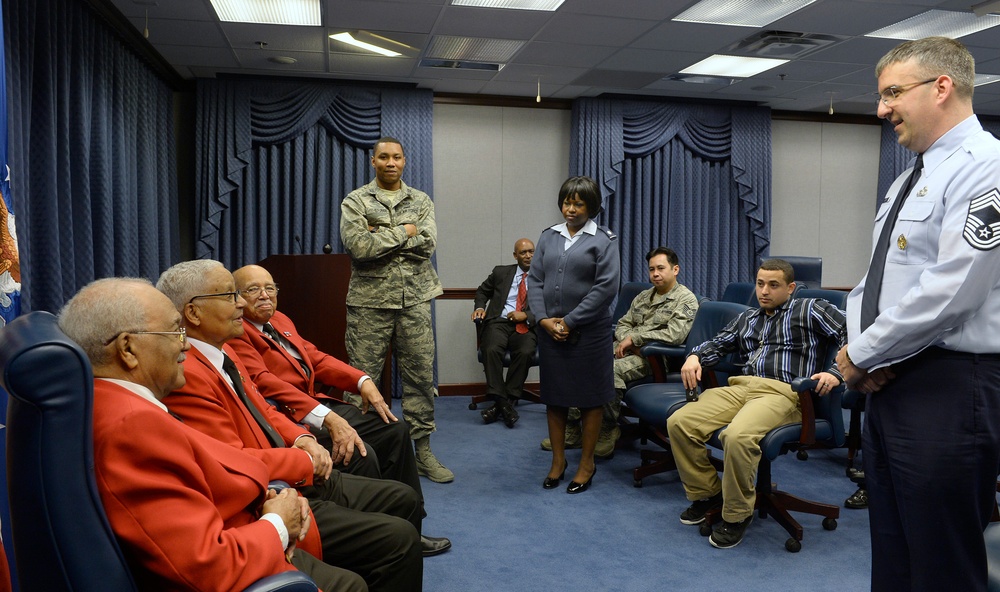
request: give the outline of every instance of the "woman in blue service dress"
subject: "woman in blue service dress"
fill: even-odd
[[[543,231],[537,243],[535,255],[529,271],[527,297],[538,324],[543,330],[538,333],[541,400],[546,404],[549,436],[552,444],[552,465],[542,485],[547,489],[555,488],[566,475],[565,438],[568,407],[580,407],[582,418],[582,456],[575,475],[567,488],[567,493],[579,493],[588,490],[595,472],[594,451],[602,420],[602,405],[614,398],[613,373],[613,356],[609,353],[613,338],[610,306],[619,288],[620,276],[619,248],[616,236],[608,228],[599,227],[593,220],[601,211],[601,195],[597,184],[588,177],[571,177],[561,186],[557,202],[565,221]]]

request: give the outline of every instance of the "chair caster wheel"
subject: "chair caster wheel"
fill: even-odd
[[[468,406],[469,410],[476,410],[477,408],[477,404],[475,403],[470,403]]]
[[[706,537],[711,535],[712,531],[712,526],[706,522],[699,524],[699,534]]]
[[[796,455],[798,459],[799,460],[804,461],[808,459],[808,452],[804,450],[799,450]]]
[[[825,518],[822,523],[823,529],[830,531],[837,529],[837,523],[836,519],[832,518]]]
[[[801,542],[794,538],[790,538],[786,540],[785,545],[786,550],[793,553],[798,553],[801,549]]]
[[[640,479],[635,479],[633,482],[634,487],[637,488],[642,488],[642,480]]]

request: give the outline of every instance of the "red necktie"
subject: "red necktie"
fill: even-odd
[[[518,312],[522,311],[526,303],[526,273],[522,273],[521,279],[519,283],[515,306],[515,311]],[[520,322],[516,324],[515,329],[517,333],[524,334],[528,332],[529,328],[526,322]]]

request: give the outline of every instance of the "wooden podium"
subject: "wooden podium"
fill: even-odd
[[[351,272],[351,257],[346,254],[303,254],[299,255],[272,255],[258,263],[269,271],[280,289],[278,296],[279,310],[291,318],[302,336],[316,345],[318,349],[344,361],[348,361],[344,338],[346,327],[346,298]]]

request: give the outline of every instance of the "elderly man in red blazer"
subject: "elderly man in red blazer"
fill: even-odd
[[[326,590],[366,590],[365,583],[357,574],[325,564],[295,547],[308,525],[308,507],[295,490],[289,488],[278,494],[268,491],[269,469],[258,459],[203,434],[170,416],[160,400],[186,382],[182,363],[189,348],[180,325],[180,316],[167,298],[144,279],[111,279],[97,280],[80,291],[62,310],[59,322],[63,331],[86,351],[95,375],[93,421],[96,482],[108,519],[129,560],[140,590],[231,590],[244,588],[261,578],[299,567]]]
[[[237,289],[248,303],[243,310],[243,334],[229,343],[241,358],[262,395],[279,403],[292,420],[311,426],[322,443],[331,442],[334,463],[345,466],[345,472],[392,479],[406,483],[423,497],[408,426],[393,415],[373,380],[361,371],[322,351],[300,335],[291,319],[278,310],[278,288],[269,272],[259,265],[248,265],[233,272]],[[360,394],[362,409],[335,397],[344,391]],[[367,452],[361,439],[368,445],[369,456],[362,458],[355,451]]]
[[[236,290],[232,276],[220,262],[209,260],[193,260],[175,265],[161,274],[157,285],[180,313],[192,348],[184,362],[187,383],[167,396],[164,403],[191,427],[261,458],[271,469],[271,476],[298,485],[309,500],[322,541],[325,562],[353,571],[363,577],[371,590],[402,591],[422,589],[422,561],[419,531],[422,515],[419,497],[410,487],[394,481],[368,478],[333,471],[330,455],[308,431],[296,425],[265,402],[236,354],[225,344],[243,331],[241,316],[245,302]]]

